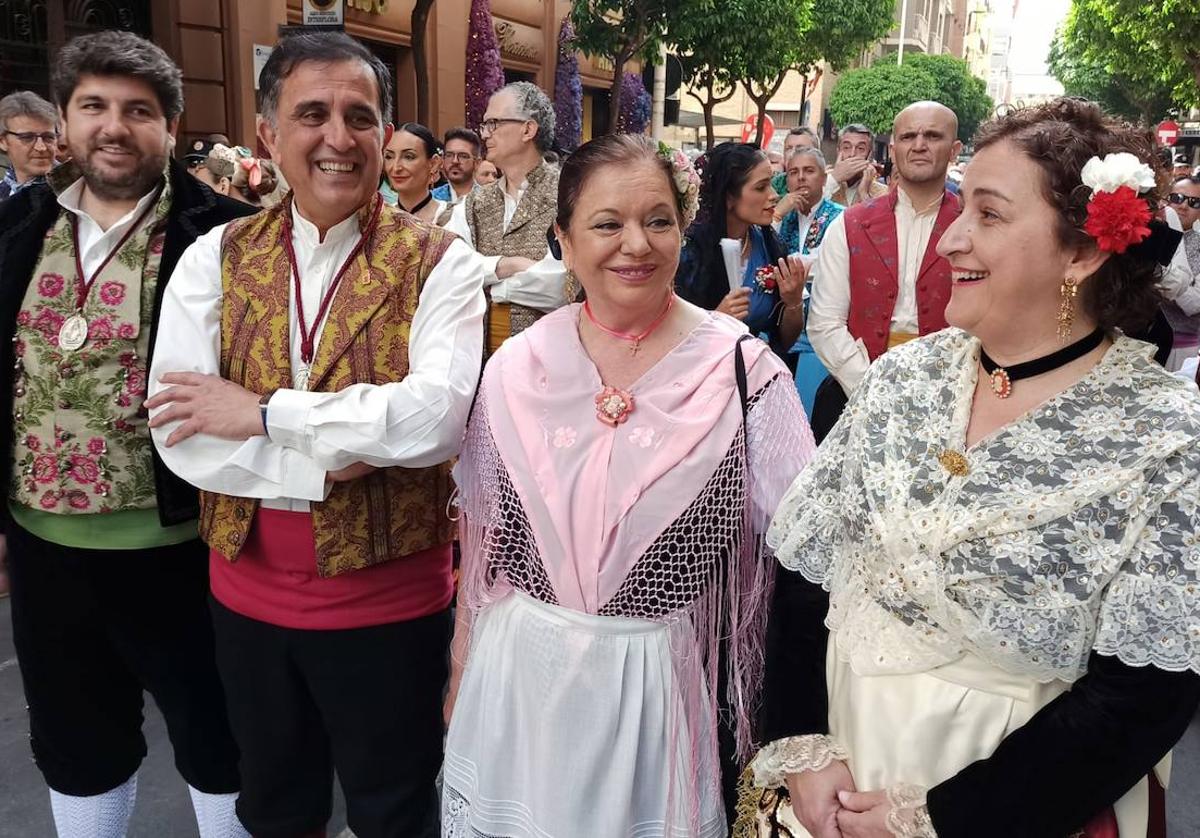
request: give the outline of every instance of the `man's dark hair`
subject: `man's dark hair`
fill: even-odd
[[[443,147],[452,140],[462,140],[472,145],[476,157],[481,156],[482,144],[481,139],[477,133],[469,128],[461,127],[454,127],[445,132],[443,143]]]
[[[181,71],[160,47],[131,32],[111,30],[79,36],[67,43],[57,55],[52,78],[52,86],[56,103],[65,111],[82,75],[131,77],[143,81],[153,89],[168,123],[183,112],[184,102]]]
[[[817,141],[817,135],[812,129],[807,126],[795,126],[788,131],[787,136],[807,136]]]
[[[363,44],[342,32],[321,31],[291,34],[280,40],[270,55],[260,74],[258,108],[261,115],[272,125],[276,125],[276,113],[282,83],[299,64],[310,61],[329,63],[359,60],[373,72],[378,90],[378,104],[383,124],[390,123],[392,118],[392,82],[387,66]]]

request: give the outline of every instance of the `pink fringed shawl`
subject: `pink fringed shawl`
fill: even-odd
[[[729,638],[729,707],[735,720],[740,756],[752,753],[751,730],[761,679],[766,614],[775,567],[760,538],[782,494],[814,453],[813,441],[790,374],[760,340],[744,341],[741,348],[748,373],[749,417],[746,425],[735,379],[734,350],[745,325],[713,312],[629,389],[637,405],[626,423],[613,428],[596,420],[594,398],[604,385],[578,337],[578,306],[567,306],[506,343],[487,365],[456,474],[461,495],[463,559],[460,603],[476,611],[515,587],[541,600],[586,613],[652,619],[687,628],[676,665],[692,748],[716,747],[716,730],[695,730],[695,705],[706,693],[715,708],[718,642]]]

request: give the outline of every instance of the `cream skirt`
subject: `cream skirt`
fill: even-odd
[[[969,653],[959,660],[919,674],[862,676],[839,658],[832,641],[827,658],[831,735],[846,746],[850,754],[848,764],[859,791],[881,790],[902,781],[932,788],[975,761],[990,756],[1006,736],[1026,723],[1038,710],[1069,688],[1064,682],[1041,683],[1009,674]],[[1142,780],[1113,806],[1122,838],[1146,838],[1148,810],[1148,782]],[[798,838],[810,838],[787,810],[785,824],[794,830]],[[1168,757],[1157,772],[1164,779]]]

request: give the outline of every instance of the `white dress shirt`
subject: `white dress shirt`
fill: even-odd
[[[158,194],[158,187],[154,188],[140,199],[134,207],[106,230],[80,207],[85,182],[81,176],[58,196],[58,204],[76,216],[79,241],[80,259],[85,275],[91,277],[150,203]],[[151,223],[151,213],[142,223]],[[73,285],[70,293],[75,294]]]
[[[843,212],[827,229],[817,258],[808,323],[809,338],[818,357],[848,395],[857,387],[870,364],[869,354],[862,341],[852,336],[847,326],[850,309],[850,257]],[[942,198],[918,210],[902,187],[899,187],[895,213],[899,264],[898,291],[890,326],[890,331],[916,334],[918,330],[916,283],[925,252],[939,211]]]
[[[1181,240],[1170,263],[1164,271],[1160,286],[1165,297],[1176,304],[1186,315],[1193,316],[1200,313],[1200,274],[1193,271],[1186,251],[1185,242]],[[1185,232],[1185,236],[1200,236],[1200,231]]]
[[[152,430],[153,439],[167,467],[202,490],[263,499],[265,507],[306,511],[309,501],[323,500],[327,494],[326,473],[360,462],[376,466],[426,467],[446,461],[458,452],[480,371],[485,303],[482,291],[484,270],[481,258],[464,242],[455,240],[431,272],[421,292],[409,339],[409,374],[401,381],[379,385],[356,384],[333,394],[286,389],[276,390],[268,405],[268,436],[257,435],[241,442],[197,434],[167,449],[163,444],[178,422]],[[151,372],[150,395],[162,390],[161,375],[175,371],[219,374],[222,293],[221,240],[225,224],[198,238],[183,254],[166,289]],[[360,237],[357,213],[329,230],[322,242],[316,228],[293,209],[293,243],[300,270],[305,315],[313,318],[335,274]],[[293,287],[289,282],[291,365],[293,372],[301,368],[300,337]],[[318,347],[325,320],[315,325]]]
[[[512,303],[545,312],[553,311],[565,304],[564,288],[566,269],[562,262],[554,257],[547,248],[546,255],[528,268],[503,279],[497,278],[496,271],[500,256],[484,256],[485,273],[484,285],[490,289],[491,299],[496,302]],[[475,246],[470,227],[467,221],[465,199],[455,204],[451,217],[444,227]],[[499,181],[504,200],[503,226],[506,231],[529,184],[525,181],[518,187],[516,199],[509,194],[504,177]]]

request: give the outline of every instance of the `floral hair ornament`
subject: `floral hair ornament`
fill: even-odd
[[[1150,222],[1152,217],[1147,201],[1140,195],[1154,188],[1156,182],[1153,170],[1136,156],[1128,152],[1109,153],[1102,159],[1094,156],[1088,160],[1081,172],[1081,181],[1093,191],[1088,206],[1084,230],[1097,241],[1098,247],[1104,251],[1122,254],[1132,245],[1137,245],[1151,235]]]
[[[676,193],[677,204],[682,217],[684,229],[690,226],[695,219],[699,209],[700,178],[688,157],[681,151],[659,141],[657,154],[670,165],[672,174],[672,184]]]

